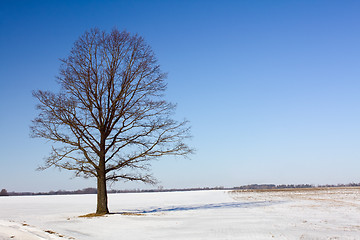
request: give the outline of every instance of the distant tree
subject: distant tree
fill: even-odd
[[[9,196],[9,195],[6,189],[2,189],[0,193],[0,196]]]
[[[121,32],[116,29],[108,33],[96,29],[92,29],[81,36],[75,43],[68,57],[63,59],[58,79],[62,89],[57,93],[39,90],[33,92],[33,96],[40,102],[38,106],[39,114],[31,126],[32,136],[51,140],[54,144],[50,155],[41,169],[53,167],[74,171],[76,176],[91,177],[97,178],[97,214],[108,214],[107,191],[106,182],[119,180],[132,181],[140,181],[152,184],[157,181],[149,172],[150,161],[168,155],[186,156],[194,151],[183,141],[190,136],[187,120],[179,122],[171,119],[176,106],[164,100],[163,95],[166,88],[165,80],[167,75],[161,71],[153,52],[139,35],[132,35],[125,31]]]

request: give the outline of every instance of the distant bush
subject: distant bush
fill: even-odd
[[[6,189],[2,189],[0,193],[0,196],[9,196],[9,195]]]

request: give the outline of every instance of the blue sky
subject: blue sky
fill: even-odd
[[[329,184],[360,182],[360,78],[360,3],[355,1],[185,1],[19,1],[1,0],[0,5],[0,133],[0,188],[5,188],[9,191],[43,191],[95,187],[95,180],[71,179],[71,172],[53,170],[35,171],[49,152],[52,144],[42,140],[29,138],[29,127],[36,114],[35,103],[30,91],[39,89],[56,91],[58,87],[55,80],[60,64],[59,59],[67,56],[75,40],[88,29],[95,27],[108,31],[115,27],[139,34],[151,45],[164,71],[169,73],[167,99],[178,104],[176,117],[181,120],[185,118],[191,121],[193,137],[191,143],[198,151],[189,159],[163,159],[153,164],[153,173],[165,188],[220,186],[230,187],[253,183],[290,184],[294,183]],[[110,187],[117,189],[134,188],[148,188],[142,184],[130,183],[116,183]]]

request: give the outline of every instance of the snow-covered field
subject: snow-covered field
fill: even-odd
[[[360,239],[360,188],[347,188],[348,189],[282,191],[246,192],[216,191],[172,192],[164,193],[139,193],[113,194],[109,195],[109,208],[114,214],[102,217],[86,218],[79,218],[78,216],[93,212],[96,205],[96,195],[42,196],[0,197],[0,239],[21,239],[28,240],[51,239],[124,239],[128,240],[135,239],[235,239]]]

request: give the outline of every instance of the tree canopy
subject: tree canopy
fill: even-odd
[[[48,157],[42,169],[53,167],[74,171],[76,176],[91,177],[96,177],[98,181],[98,213],[107,213],[106,182],[119,180],[155,183],[156,179],[148,172],[151,161],[167,155],[186,156],[194,151],[187,145],[185,140],[190,137],[188,121],[177,121],[172,118],[177,105],[167,102],[164,98],[166,74],[162,72],[152,50],[142,37],[115,29],[108,33],[95,28],[83,34],[75,43],[68,57],[62,60],[58,81],[61,86],[59,93],[39,90],[32,92],[39,102],[38,106],[39,114],[35,119],[31,127],[32,136],[47,139],[53,141],[52,152]]]

